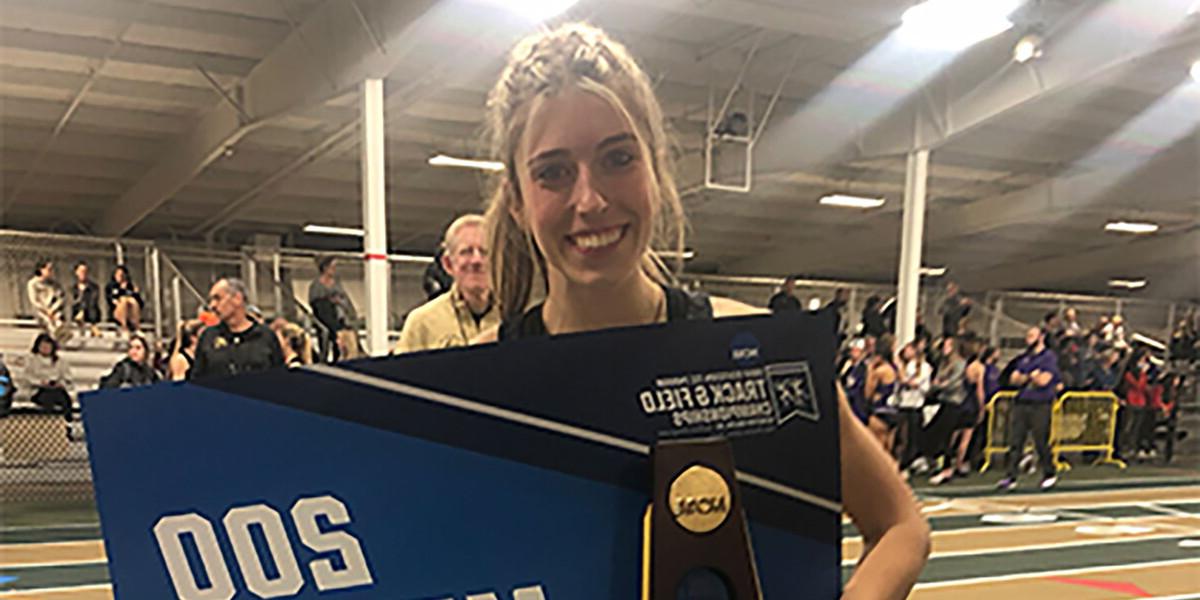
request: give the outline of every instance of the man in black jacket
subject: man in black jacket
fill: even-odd
[[[795,278],[788,275],[784,280],[780,290],[773,296],[769,299],[769,309],[774,313],[792,311],[798,311],[802,309],[801,302],[794,296]]]
[[[219,324],[204,331],[197,346],[194,364],[189,376],[193,379],[258,371],[285,365],[283,355],[277,337],[266,326],[256,323],[247,316],[246,286],[242,281],[232,278],[225,278],[218,281],[212,286],[209,296],[209,308],[222,320]]]

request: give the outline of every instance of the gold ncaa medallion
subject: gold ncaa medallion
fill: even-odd
[[[697,464],[686,469],[672,482],[668,494],[669,508],[676,522],[683,528],[695,533],[708,533],[720,527],[726,521],[731,509],[731,501],[730,488],[722,476],[713,469]]]

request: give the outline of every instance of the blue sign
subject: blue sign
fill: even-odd
[[[766,598],[835,598],[839,596],[841,507],[833,365],[834,324],[826,315],[797,314],[642,327],[244,375],[199,382],[100,392],[84,397],[84,417],[111,577],[117,599],[317,598],[335,592],[338,598],[553,600],[608,600],[640,597],[643,521],[651,484],[649,450],[660,437],[723,434],[732,439],[743,508],[748,515],[758,571]],[[758,357],[753,364],[730,350],[752,348]]]

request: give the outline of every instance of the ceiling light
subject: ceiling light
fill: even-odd
[[[681,252],[668,250],[656,250],[655,253],[658,257],[665,259],[672,259],[681,258],[684,260],[690,260],[694,258],[696,254],[694,250],[689,249]]]
[[[1190,70],[1190,74],[1194,81],[1200,83],[1200,59],[1192,64]]]
[[[940,277],[945,275],[947,271],[947,267],[920,267],[920,275],[927,277]]]
[[[578,0],[489,0],[493,4],[500,5],[529,20],[537,22],[543,21],[561,14],[575,4]]]
[[[335,235],[362,237],[365,235],[363,229],[324,225],[308,224],[303,227],[304,233]]]
[[[871,198],[861,197],[839,194],[831,194],[820,199],[820,204],[831,206],[866,209],[882,207],[885,204],[886,200],[882,198]]]
[[[927,0],[908,9],[902,17],[903,24],[899,32],[906,43],[918,47],[942,50],[960,50],[1011,29],[1014,25],[1008,17],[1021,5],[1022,0]]]
[[[438,154],[428,159],[428,164],[433,166],[452,167],[475,169],[494,172],[504,170],[505,166],[502,162],[485,160],[467,159],[454,157],[443,154]]]
[[[1106,223],[1105,230],[1111,232],[1137,234],[1148,234],[1157,232],[1159,229],[1159,225],[1147,222],[1137,222],[1115,221]]]
[[[1038,34],[1032,33],[1025,36],[1014,46],[1013,55],[1014,61],[1022,64],[1034,59],[1039,58],[1043,55],[1042,45],[1044,39]]]
[[[1109,282],[1109,287],[1133,290],[1144,288],[1148,283],[1146,279],[1111,279]]]
[[[817,297],[813,297],[809,300],[808,307],[808,311],[818,311],[821,307],[821,299]]]

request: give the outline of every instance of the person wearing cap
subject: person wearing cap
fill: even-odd
[[[249,317],[246,296],[246,286],[240,279],[225,278],[217,281],[212,287],[209,296],[209,307],[222,321],[215,326],[205,329],[197,345],[195,361],[189,373],[190,379],[237,374],[284,366],[283,353],[275,334],[264,325]]]
[[[469,214],[458,218],[449,226],[444,234],[442,264],[454,281],[449,291],[413,310],[405,321],[395,354],[462,346],[467,345],[482,332],[498,326],[500,319],[492,297],[483,216]]]

